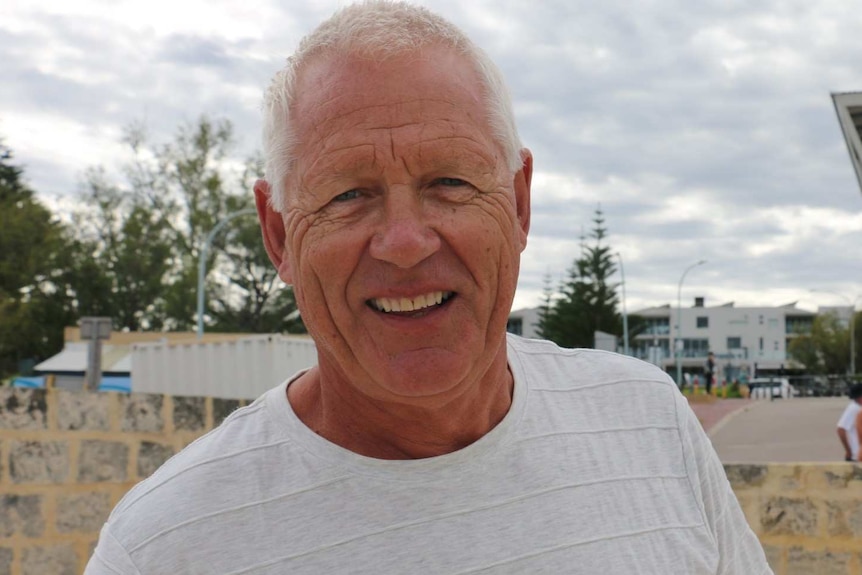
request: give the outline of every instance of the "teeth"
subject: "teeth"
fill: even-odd
[[[373,306],[377,309],[386,313],[395,312],[404,312],[417,311],[440,304],[452,296],[452,292],[446,292],[438,291],[411,298],[377,298],[372,301]]]

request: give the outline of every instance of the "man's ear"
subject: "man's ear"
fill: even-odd
[[[258,179],[255,183],[254,188],[256,206],[262,233],[264,245],[269,258],[277,270],[280,278],[288,285],[293,283],[292,272],[286,250],[286,233],[282,214],[273,209],[270,203],[271,189],[269,183],[262,179]]]
[[[520,248],[522,252],[525,249],[527,244],[527,236],[529,231],[531,210],[530,206],[531,184],[533,165],[533,159],[530,150],[525,148],[520,151],[522,162],[522,166],[520,170],[515,173],[513,185],[515,194],[517,215],[520,229]]]

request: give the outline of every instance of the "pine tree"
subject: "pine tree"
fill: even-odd
[[[621,318],[617,311],[618,300],[616,291],[618,284],[609,280],[616,272],[612,249],[604,243],[607,233],[603,213],[600,207],[595,212],[589,240],[582,238],[580,256],[575,260],[566,277],[560,284],[555,294],[547,287],[544,308],[540,313],[540,335],[564,347],[594,347],[594,332],[601,331],[618,335],[622,333]]]

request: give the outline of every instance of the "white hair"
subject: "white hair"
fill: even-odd
[[[265,95],[263,138],[265,176],[271,187],[271,205],[280,212],[285,208],[285,184],[295,160],[296,136],[291,120],[291,104],[296,100],[297,80],[300,70],[318,55],[336,56],[350,54],[359,54],[380,60],[431,45],[446,46],[463,55],[474,68],[482,85],[486,102],[487,118],[494,138],[500,146],[507,166],[513,174],[522,167],[521,149],[510,98],[501,72],[484,51],[474,44],[457,27],[425,8],[388,0],[367,0],[341,9],[302,40],[296,52],[288,58],[285,67],[275,75]]]

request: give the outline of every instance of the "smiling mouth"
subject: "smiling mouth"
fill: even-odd
[[[368,304],[375,310],[385,313],[411,313],[425,311],[429,311],[444,304],[454,296],[455,292],[443,291],[439,291],[421,295],[414,298],[375,298],[368,301]]]

